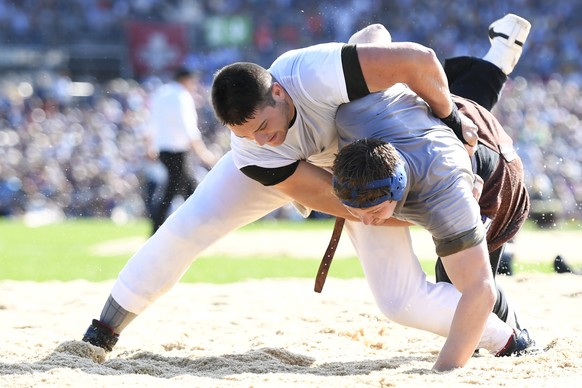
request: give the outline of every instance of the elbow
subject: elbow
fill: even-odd
[[[496,302],[497,298],[497,291],[494,282],[484,281],[478,285],[477,290],[475,290],[475,295],[477,295],[479,305],[485,309],[485,307],[488,311],[492,311]]]
[[[401,75],[408,78],[406,83],[410,86],[420,84],[424,85],[427,81],[435,87],[439,88],[446,86],[446,77],[442,66],[434,50],[430,48],[417,43],[409,43],[408,47],[410,55],[407,59],[407,63],[408,71]],[[445,82],[444,86],[442,82]]]
[[[441,70],[442,66],[434,50],[432,48],[421,46],[421,50],[419,50],[420,54],[419,63],[421,63],[424,68],[434,68],[435,66]]]
[[[381,24],[377,23],[367,26],[350,37],[348,43],[389,43],[392,41],[391,36],[387,29]]]

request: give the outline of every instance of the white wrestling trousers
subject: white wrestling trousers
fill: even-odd
[[[367,226],[359,222],[346,221],[346,227],[363,268],[370,289],[381,312],[391,320],[406,326],[428,331],[447,338],[461,293],[452,284],[443,282],[435,283],[428,281],[419,261],[414,253],[409,227],[389,227]],[[504,347],[513,331],[511,327],[491,312],[478,347],[496,353]]]
[[[236,168],[229,151],[208,173],[191,196],[168,219],[163,225],[133,256],[119,274],[111,293],[114,299],[125,309],[136,314],[143,312],[149,305],[175,285],[203,250],[232,231],[253,222],[274,210],[290,202],[288,197],[247,177]],[[366,226],[358,222],[346,222],[347,228],[365,273],[370,288],[382,313],[395,322],[447,337],[460,294],[450,283],[429,283],[412,249],[410,234],[407,227],[388,227]],[[494,351],[502,349],[513,330],[495,315],[491,314],[479,347]],[[314,252],[315,258],[322,252]]]

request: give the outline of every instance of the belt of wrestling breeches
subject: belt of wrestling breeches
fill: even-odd
[[[331,238],[325,253],[322,259],[316,276],[315,283],[314,291],[320,293],[321,293],[323,287],[331,264],[332,260],[337,249],[337,246],[344,226],[345,218],[337,217],[335,221],[334,227]]]

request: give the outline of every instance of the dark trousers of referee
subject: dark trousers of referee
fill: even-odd
[[[161,151],[159,154],[159,159],[166,168],[168,176],[167,183],[163,192],[162,199],[153,210],[152,219],[152,234],[156,232],[166,219],[169,208],[175,196],[181,195],[186,199],[193,193],[197,185],[197,181],[186,166],[188,152],[173,152]]]

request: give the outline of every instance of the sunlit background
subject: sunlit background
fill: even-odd
[[[532,29],[521,60],[514,72],[494,113],[513,136],[526,168],[526,177],[533,203],[531,218],[545,228],[564,221],[578,226],[582,217],[582,97],[582,51],[582,1],[503,0],[442,1],[384,0],[323,1],[303,0],[17,0],[0,0],[0,215],[7,217],[26,217],[33,222],[48,222],[69,217],[109,217],[119,222],[145,215],[144,188],[160,171],[145,159],[144,134],[151,92],[165,80],[177,66],[184,65],[198,73],[197,103],[201,129],[207,141],[220,154],[229,148],[227,131],[215,121],[207,93],[214,71],[233,61],[252,61],[268,67],[272,60],[286,50],[327,41],[346,41],[351,33],[371,22],[383,23],[391,32],[394,40],[419,42],[433,48],[441,59],[456,55],[483,56],[489,47],[487,32],[489,23],[511,11],[531,21]],[[289,217],[287,211],[278,217]]]

